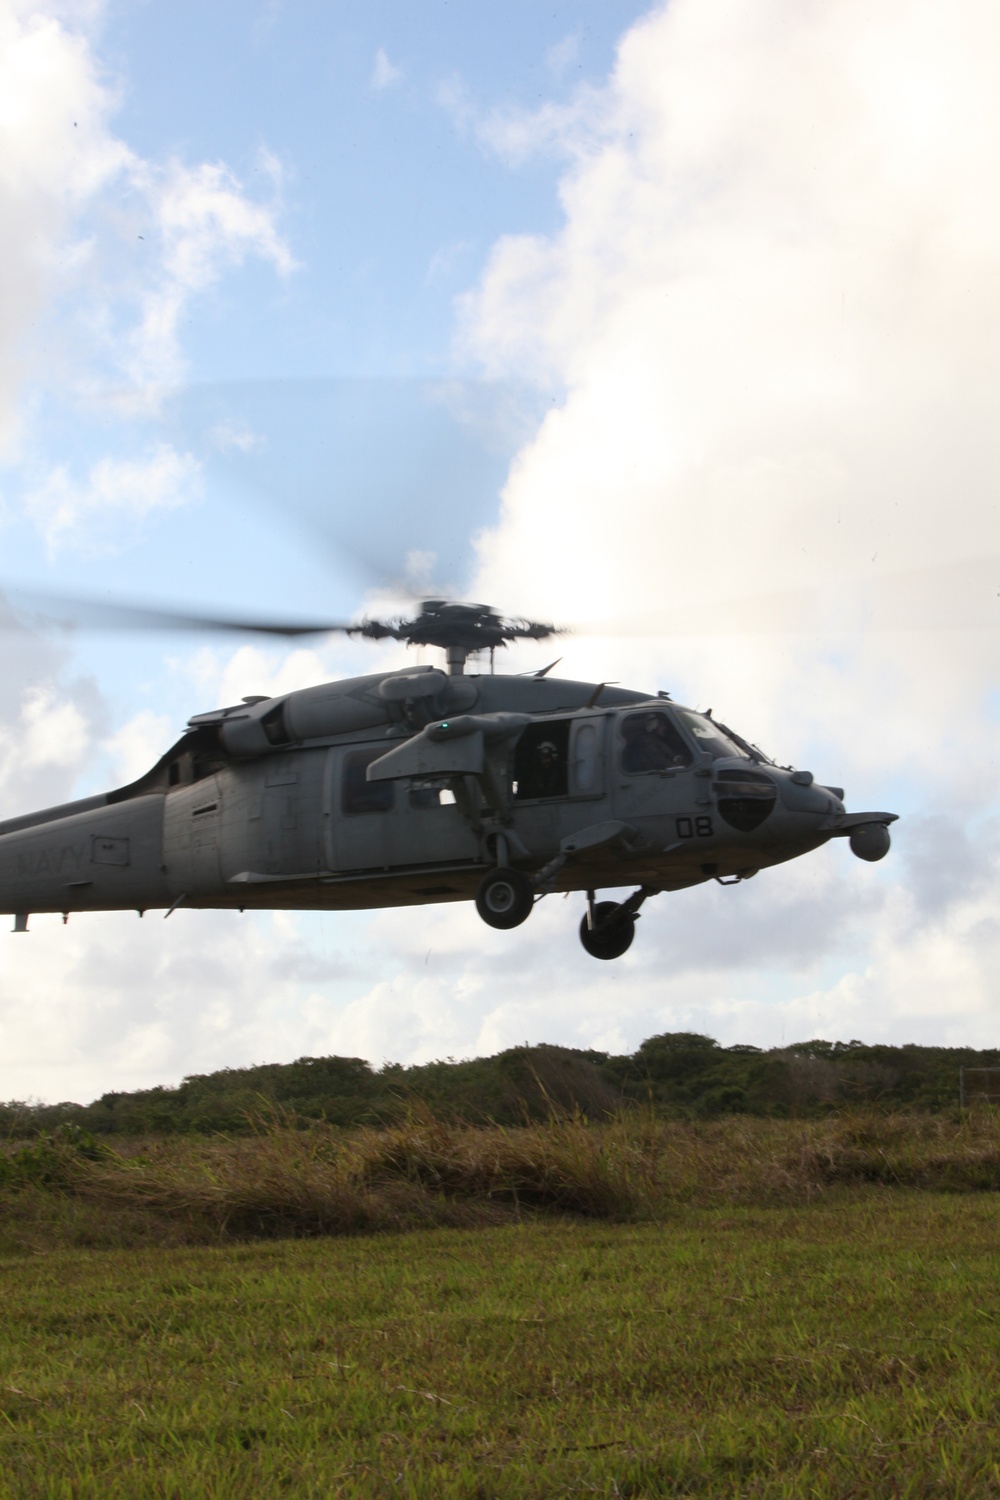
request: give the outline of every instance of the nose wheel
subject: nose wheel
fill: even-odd
[[[580,926],[580,938],[585,951],[593,957],[603,960],[610,960],[622,956],[631,945],[634,938],[636,918],[634,914],[611,900],[590,904]]]

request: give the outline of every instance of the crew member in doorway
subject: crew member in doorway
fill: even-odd
[[[559,763],[559,757],[556,745],[551,740],[544,740],[537,746],[537,767],[535,781],[536,790],[535,795],[542,798],[562,795],[565,790],[563,773]]]

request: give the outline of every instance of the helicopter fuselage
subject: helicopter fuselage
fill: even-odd
[[[594,891],[635,885],[645,896],[713,880],[734,883],[846,835],[861,858],[879,858],[888,848],[889,813],[845,813],[841,789],[817,785],[809,773],[780,767],[710,717],[634,690],[541,677],[454,676],[426,668],[350,679],[195,716],[184,735],[145,777],[120,790],[0,823],[0,905],[23,931],[29,913],[189,907],[347,909],[455,901],[476,898],[491,871],[504,870],[534,899],[549,892],[581,890]],[[504,927],[523,919],[495,921],[481,903],[483,919]]]

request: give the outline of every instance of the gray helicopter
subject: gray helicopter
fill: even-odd
[[[580,942],[595,959],[612,960],[630,948],[640,907],[649,897],[711,881],[734,885],[840,837],[865,861],[880,860],[889,850],[892,812],[845,812],[842,788],[818,785],[810,772],[780,766],[711,715],[675,704],[668,695],[550,677],[551,666],[527,676],[466,673],[468,659],[520,639],[544,640],[559,633],[553,625],[505,619],[486,606],[427,599],[412,619],[354,624],[267,624],[117,607],[120,623],[255,631],[290,636],[331,631],[443,648],[448,671],[425,666],[362,676],[197,714],[182,736],[145,776],[123,788],[0,822],[0,910],[15,915],[15,932],[27,931],[29,913],[128,909],[227,908],[358,909],[474,899],[484,923],[505,930],[524,922],[538,899],[553,892],[586,892]],[[597,891],[630,888],[622,900],[596,900]]]

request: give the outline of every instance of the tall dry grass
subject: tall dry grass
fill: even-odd
[[[990,1110],[959,1117],[868,1113],[839,1115],[820,1121],[782,1121],[739,1117],[703,1123],[661,1122],[637,1110],[595,1126],[578,1115],[554,1116],[547,1124],[511,1128],[454,1125],[417,1110],[393,1128],[345,1132],[320,1124],[301,1129],[276,1112],[257,1119],[253,1136],[194,1140],[172,1137],[114,1150],[85,1138],[59,1137],[6,1153],[0,1160],[0,1220],[8,1224],[53,1194],[103,1218],[106,1231],[118,1220],[126,1241],[148,1240],[155,1224],[169,1243],[398,1230],[420,1226],[495,1224],[523,1214],[556,1213],[611,1219],[649,1219],[667,1215],[675,1205],[770,1204],[808,1201],[838,1186],[867,1184],[953,1191],[992,1191],[1000,1188],[1000,1115]]]

